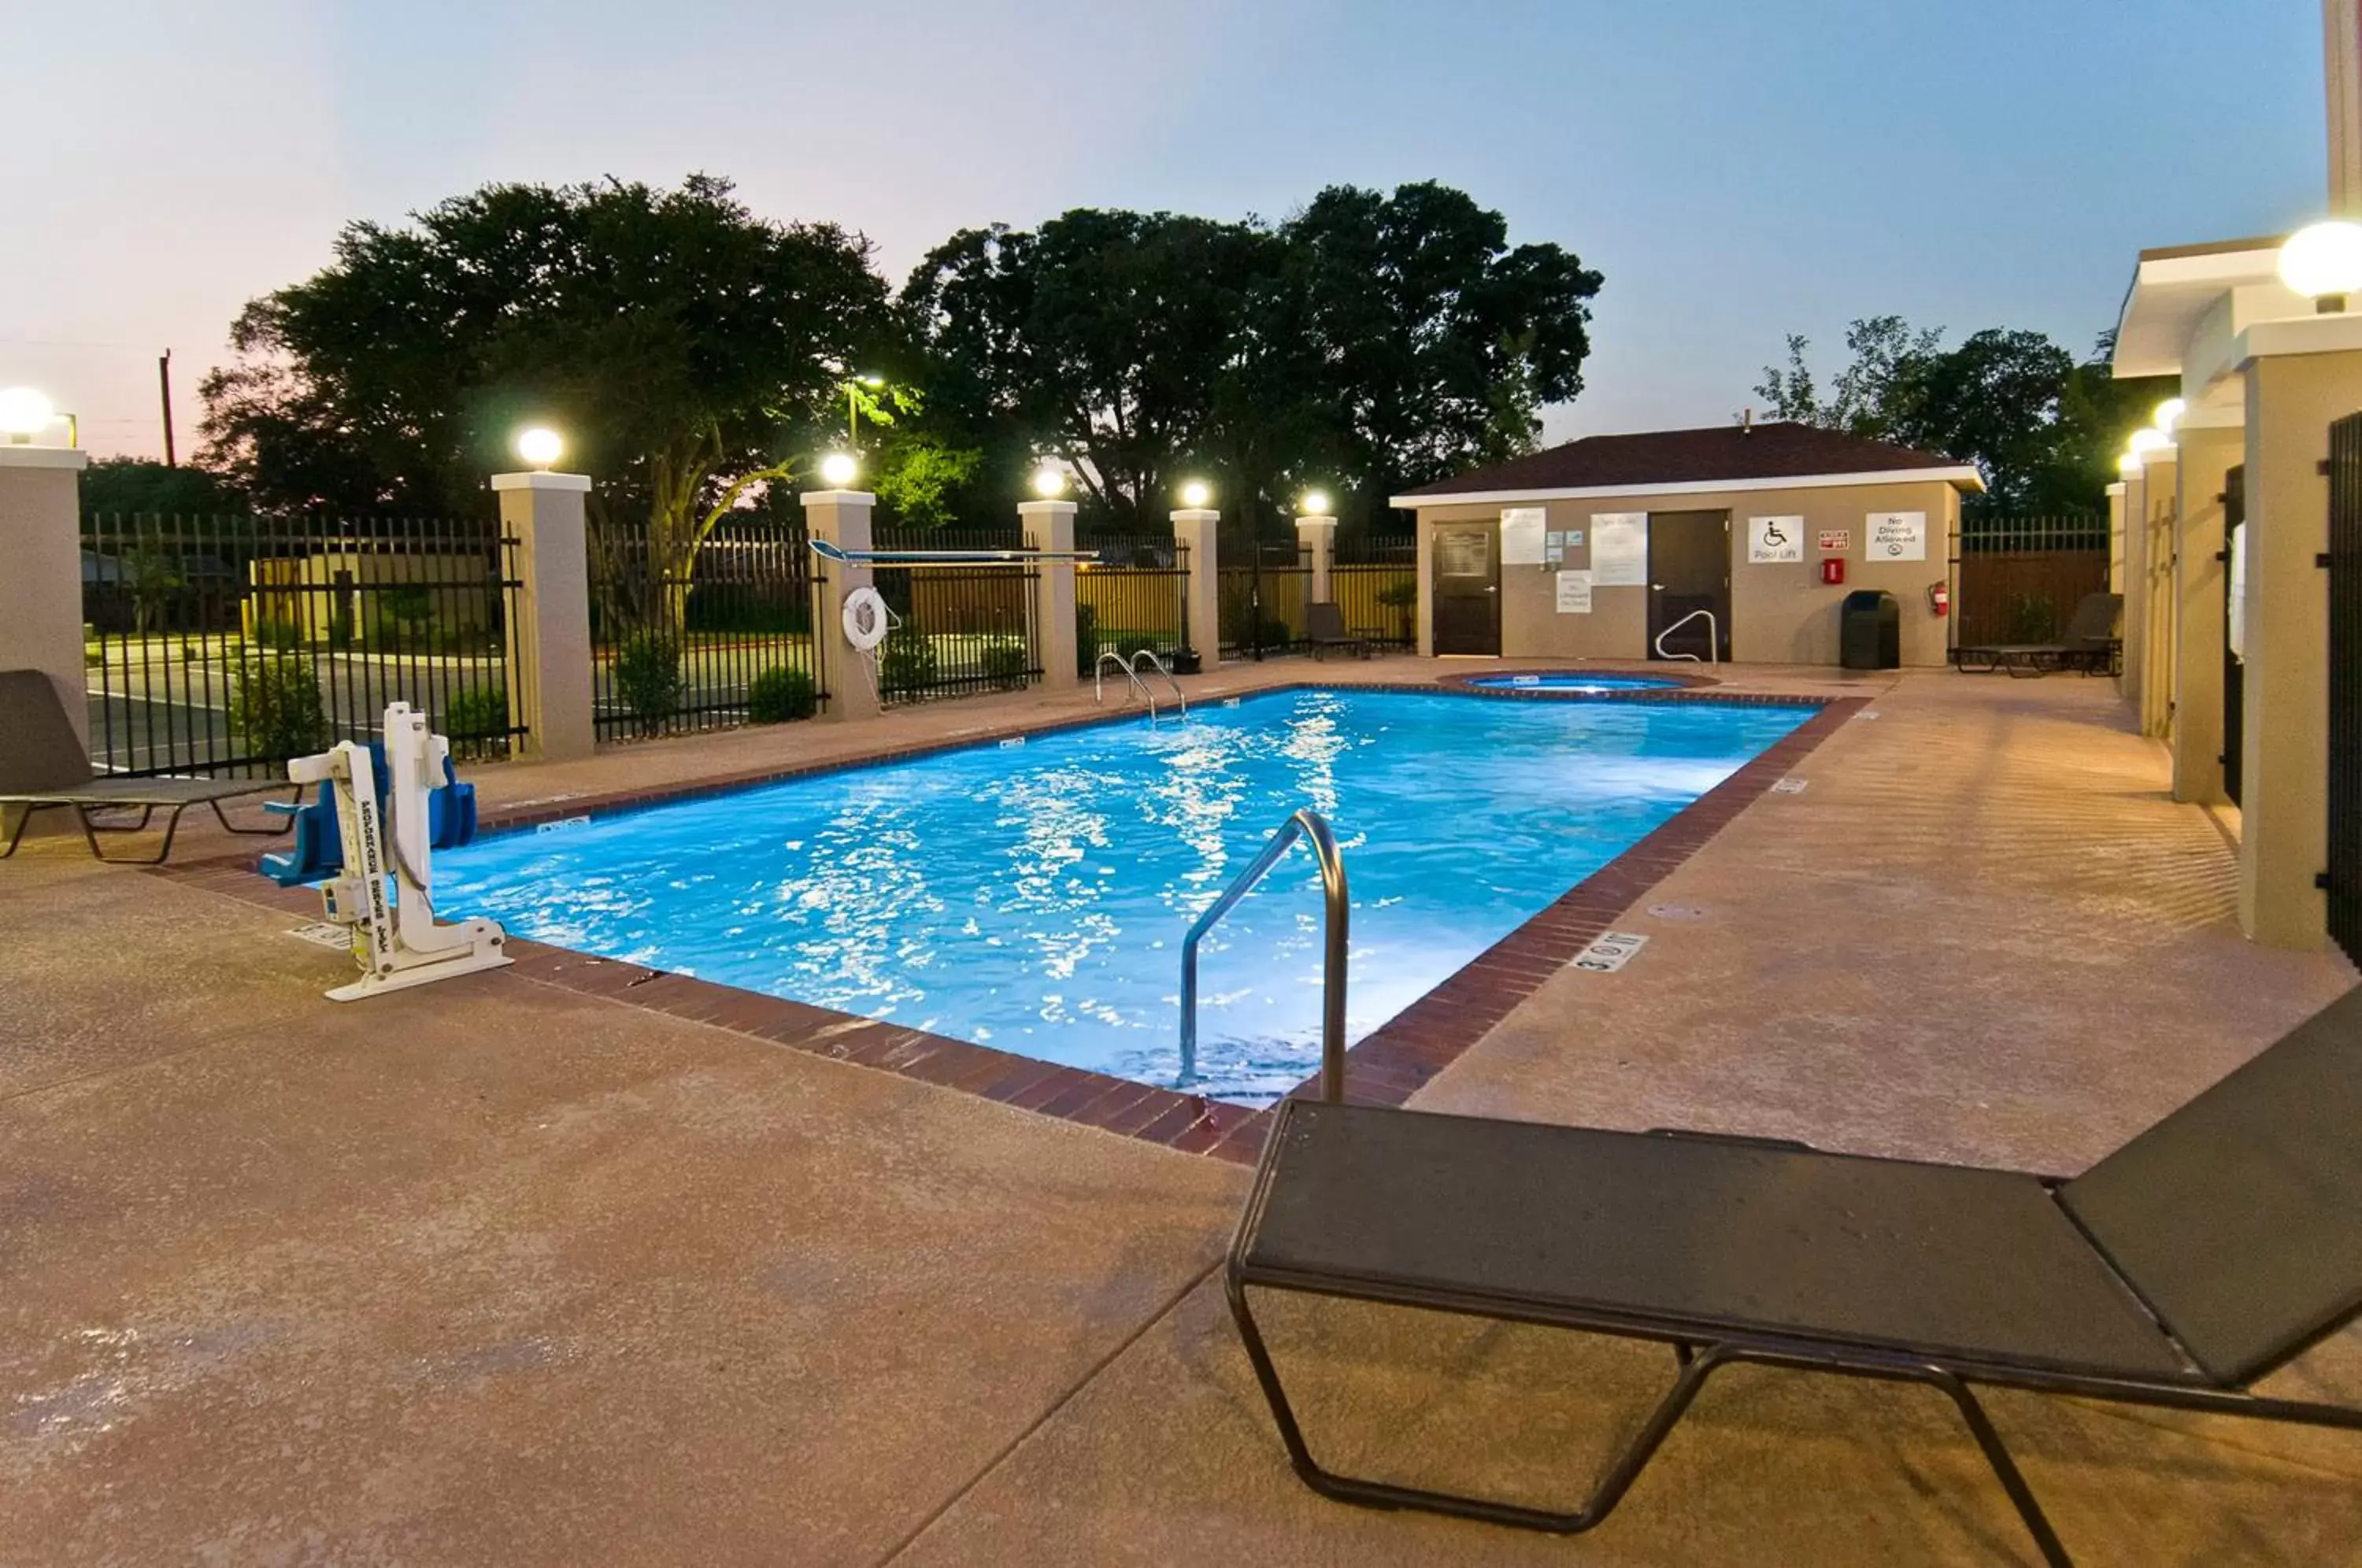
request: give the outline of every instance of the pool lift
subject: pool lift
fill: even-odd
[[[447,923],[436,920],[432,899],[432,850],[469,843],[477,828],[473,786],[459,783],[452,767],[447,737],[430,733],[425,714],[399,701],[385,708],[381,742],[340,744],[323,753],[289,761],[290,779],[320,788],[310,805],[282,808],[295,815],[295,842],[288,853],[265,856],[260,870],[282,886],[319,883],[326,921],[350,928],[350,953],[362,972],[360,979],[325,993],[332,1000],[349,1001],[508,965],[503,927],[481,916]]]

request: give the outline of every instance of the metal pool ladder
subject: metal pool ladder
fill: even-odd
[[[1710,610],[1702,608],[1692,612],[1661,631],[1652,642],[1659,657],[1671,661],[1708,662],[1718,664],[1719,636],[1717,620]],[[1710,659],[1702,661],[1696,655],[1688,653],[1669,653],[1664,646],[1664,639],[1700,616],[1707,622]]]
[[[1155,698],[1142,678],[1136,666],[1143,657],[1170,687],[1184,718],[1188,714],[1186,697],[1170,669],[1151,649],[1139,649],[1128,660],[1115,649],[1101,651],[1094,670],[1094,701],[1103,704],[1103,678],[1106,668],[1111,663],[1125,675],[1128,686],[1138,692],[1147,706],[1153,723],[1158,720],[1159,712]]]
[[[1343,1100],[1348,937],[1350,909],[1346,871],[1330,825],[1322,816],[1308,809],[1296,812],[1275,833],[1256,858],[1190,926],[1183,945],[1181,991],[1181,1081],[1186,1085],[1196,1077],[1198,956],[1201,938],[1271,870],[1300,836],[1309,840],[1322,877],[1324,947],[1321,1098],[1330,1104]]]

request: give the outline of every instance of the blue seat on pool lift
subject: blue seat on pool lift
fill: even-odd
[[[257,869],[281,886],[311,885],[335,877],[343,870],[341,836],[333,790],[323,790],[315,801],[301,806],[279,802],[269,803],[265,809],[293,817],[294,838],[287,853],[264,855]],[[445,783],[428,791],[429,847],[443,850],[467,844],[476,835],[478,816],[474,786],[458,780],[447,756],[444,764]],[[372,740],[369,745],[381,812],[385,809],[388,769],[381,742]]]

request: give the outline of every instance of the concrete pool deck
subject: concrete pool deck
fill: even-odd
[[[1570,1541],[1325,1503],[1294,1481],[1209,1278],[1246,1182],[1242,1169],[503,971],[342,1009],[318,999],[346,960],[286,936],[287,914],[183,880],[90,864],[75,840],[48,839],[0,867],[0,1564],[152,1561],[535,1562],[1853,1562],[2033,1561],[2033,1548],[1949,1410],[1929,1393],[1743,1371],[1718,1384],[1602,1529]],[[1412,1098],[1417,1106],[1623,1127],[1674,1123],[1797,1136],[1834,1148],[2078,1170],[2353,982],[2342,959],[2251,948],[2236,935],[2224,827],[2164,798],[2164,754],[2133,734],[2106,681],[1745,670],[1733,689],[1874,698],[1797,767],[1806,790],[1757,799],[1618,922],[1652,939],[1620,974],[1554,976]],[[1325,1458],[1537,1498],[1568,1497],[1665,1375],[1657,1353],[1543,1332],[1281,1302],[1269,1327]],[[2089,1562],[2339,1562],[2362,1557],[2362,1438],[1996,1395],[1992,1408],[2070,1547]],[[1088,695],[944,703],[860,726],[799,725],[621,748],[578,765],[478,771],[487,807],[629,792],[1054,722],[1089,709]],[[1424,679],[1473,667],[1396,658],[1227,669],[1192,684],[1192,699],[1281,680]],[[2290,1391],[2362,1401],[2362,1335],[2349,1330],[2274,1381]],[[234,847],[196,834],[175,858]]]

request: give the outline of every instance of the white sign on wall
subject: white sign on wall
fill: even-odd
[[[1647,513],[1591,513],[1593,581],[1596,587],[1641,586],[1647,582]]]
[[[1500,514],[1501,562],[1506,566],[1543,564],[1545,559],[1546,508],[1505,508]]]
[[[1593,609],[1594,573],[1588,570],[1562,570],[1556,575],[1556,613],[1591,613]]]
[[[1867,558],[1871,564],[1892,561],[1918,561],[1926,559],[1926,513],[1915,512],[1869,513],[1865,517],[1868,538]]]
[[[1749,520],[1749,560],[1750,564],[1802,562],[1805,519],[1799,515],[1752,516]]]

